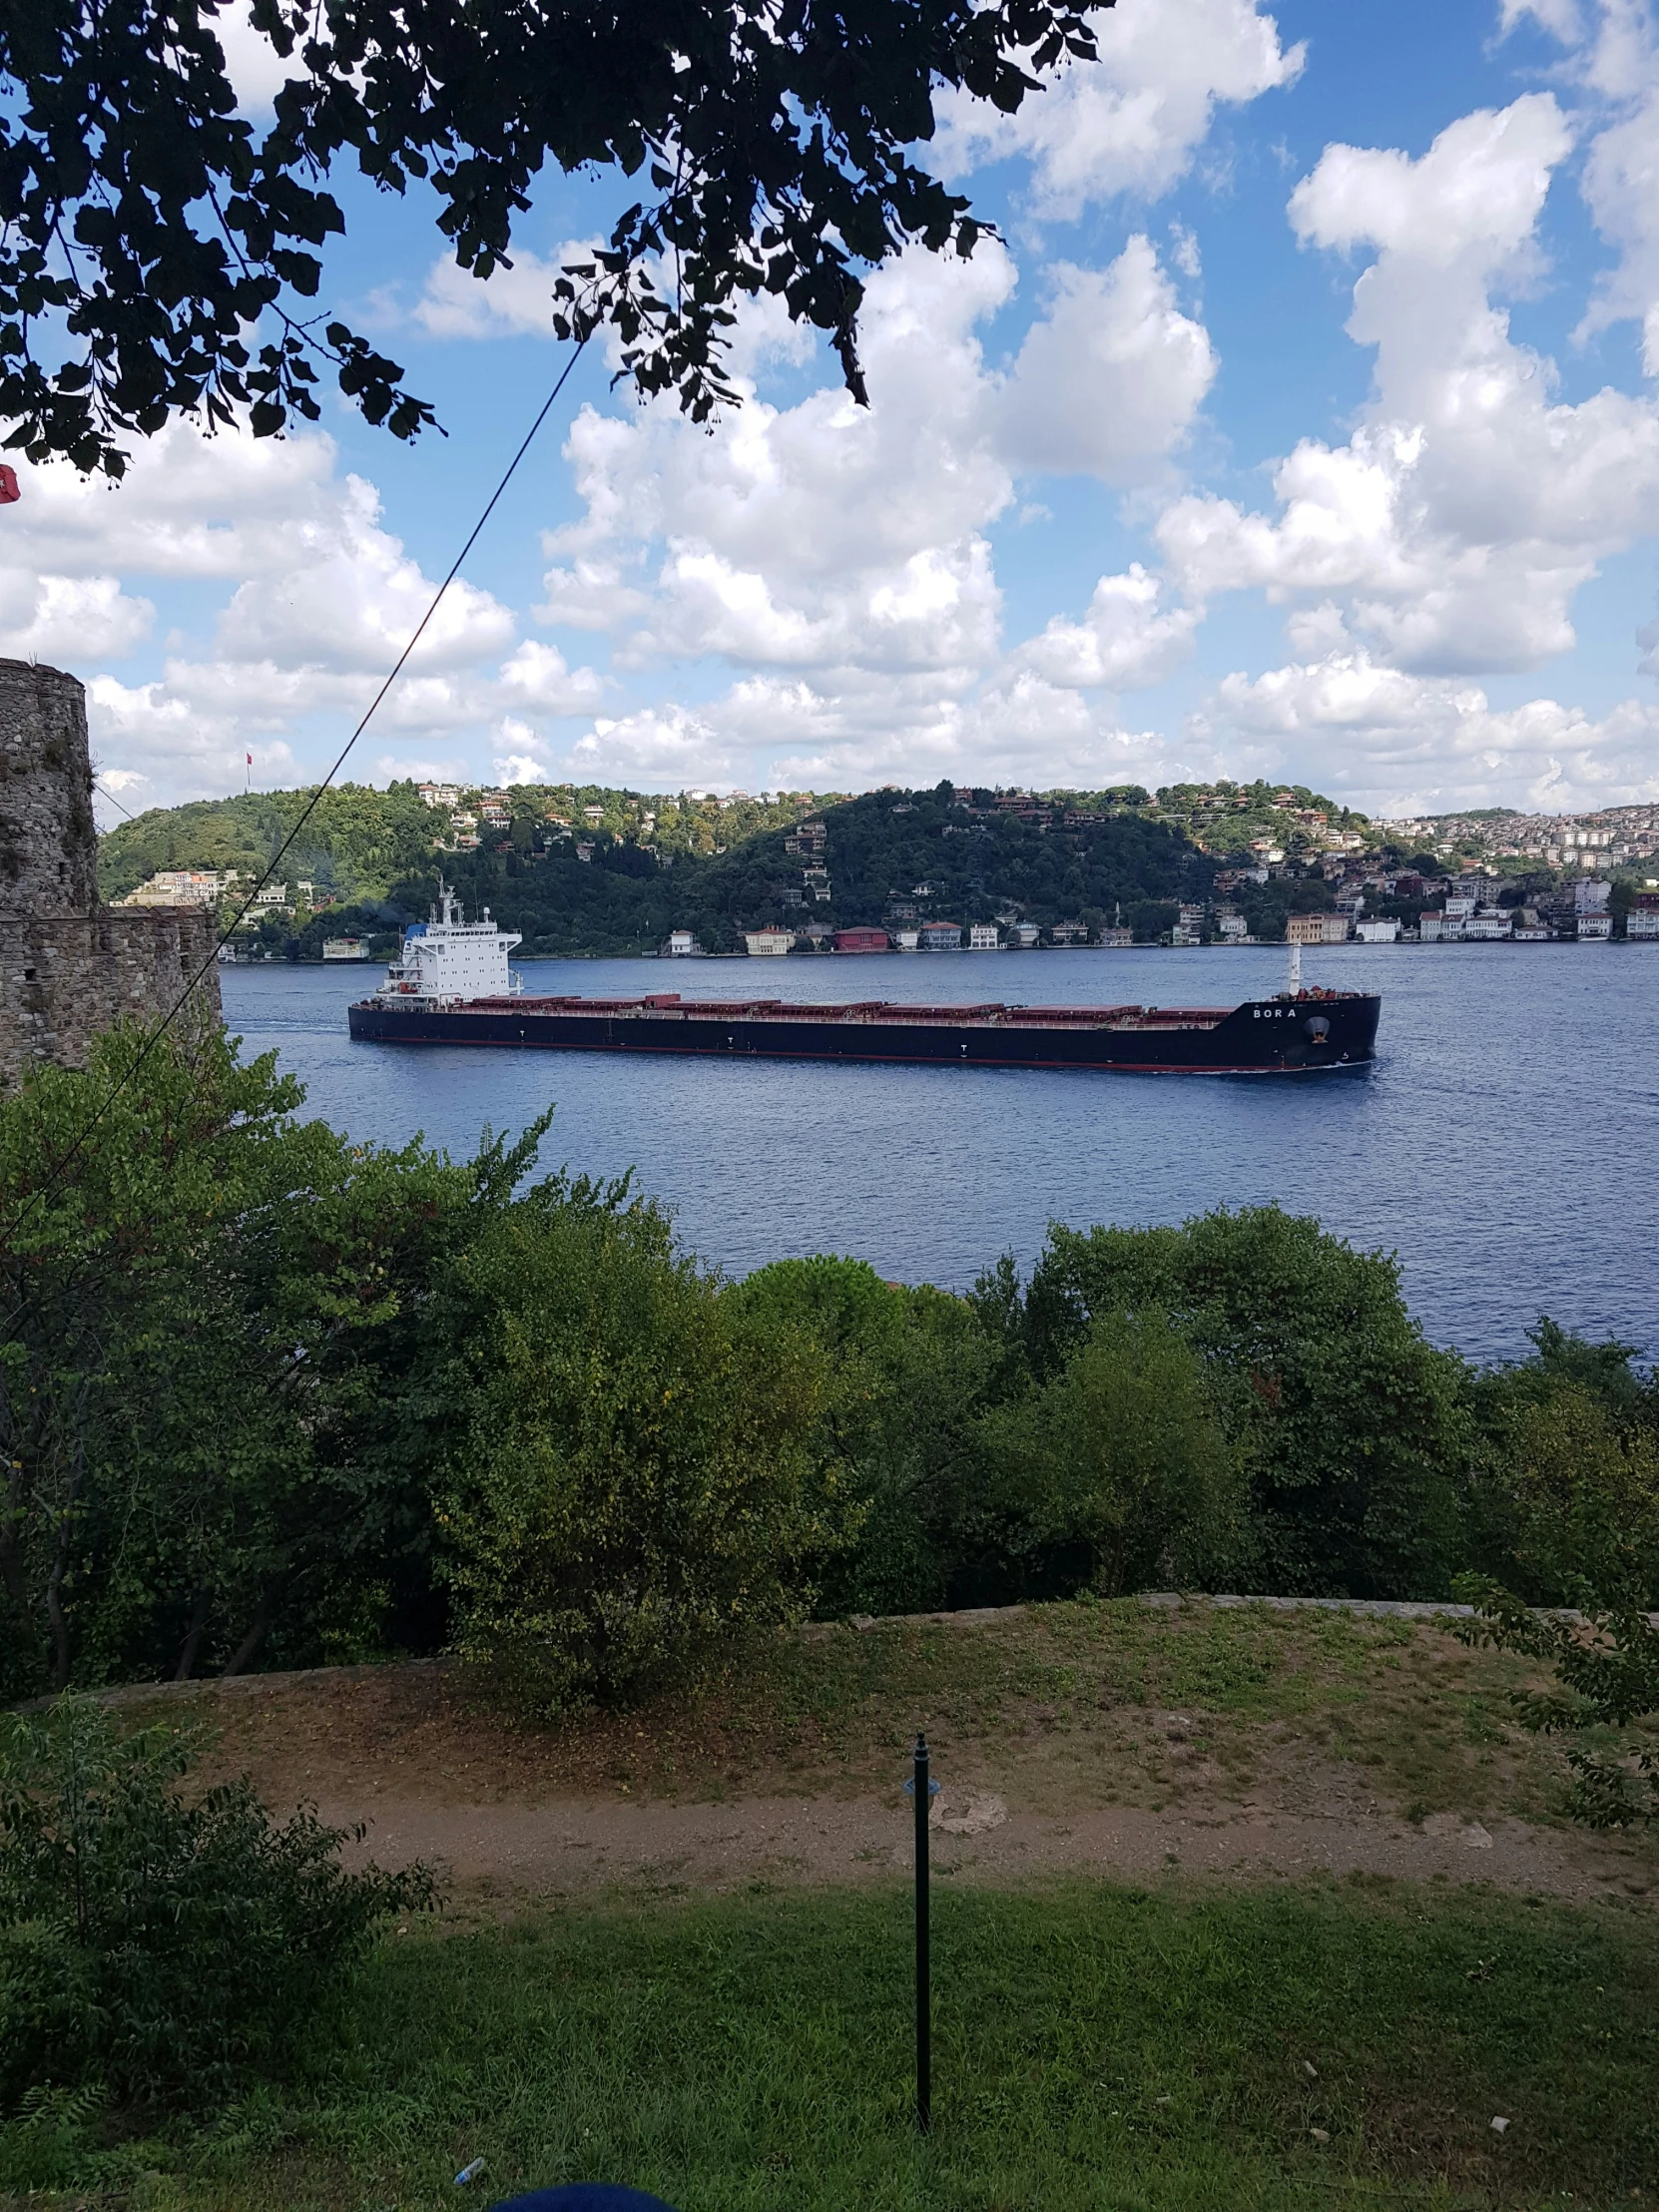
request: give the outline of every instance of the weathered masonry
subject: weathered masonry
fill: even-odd
[[[197,1029],[221,1016],[212,917],[199,909],[109,908],[98,902],[91,769],[83,685],[71,675],[43,666],[0,658],[0,1091],[14,1088],[28,1068],[43,1062],[83,1066],[91,1039],[125,1016],[152,1023],[173,1007],[198,970],[209,964],[181,1019]]]

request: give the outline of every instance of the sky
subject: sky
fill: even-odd
[[[1273,777],[1386,817],[1486,806],[1586,810],[1659,796],[1659,30],[1637,0],[1124,1],[1096,18],[1101,52],[1009,117],[951,97],[924,158],[999,229],[966,261],[909,251],[871,278],[860,330],[871,406],[854,405],[829,352],[768,302],[738,328],[741,404],[708,431],[612,382],[616,362],[590,347],[422,644],[343,771],[356,781],[594,782],[651,790],[846,790],[952,781],[1037,788]],[[400,360],[444,428],[403,447],[329,397],[320,424],[273,441],[176,425],[141,447],[119,488],[21,464],[22,499],[0,510],[0,652],[66,666],[86,681],[104,824],[151,805],[316,780],[347,738],[566,361],[547,310],[556,267],[625,204],[619,181],[549,179],[520,230],[514,268],[483,284],[452,267],[418,194],[399,202],[336,179],[349,234],[327,263],[323,299]],[[249,114],[273,91],[273,59],[243,22],[229,24],[226,50]]]

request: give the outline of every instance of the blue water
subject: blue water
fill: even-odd
[[[552,1100],[559,1110],[543,1159],[607,1176],[633,1166],[697,1253],[737,1275],[782,1255],[831,1251],[863,1256],[889,1278],[963,1288],[1004,1249],[1029,1264],[1049,1222],[1161,1224],[1218,1206],[1278,1201],[1365,1247],[1397,1252],[1407,1299],[1431,1338],[1483,1359],[1517,1356],[1537,1315],[1659,1355],[1659,945],[1358,947],[1304,955],[1307,981],[1382,991],[1380,1059],[1370,1071],[1302,1081],[660,1059],[350,1043],[344,1009],[379,970],[276,966],[225,971],[226,1016],[250,1053],[273,1048],[307,1085],[309,1108],[359,1138],[401,1143],[416,1133],[457,1155],[471,1153],[483,1125],[515,1132]],[[618,995],[668,988],[699,996],[1230,1005],[1283,987],[1285,953],[1257,948],[1150,950],[657,962],[626,960],[525,962],[528,990]]]

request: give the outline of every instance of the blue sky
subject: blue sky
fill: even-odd
[[[613,387],[597,347],[582,362],[424,648],[347,772],[758,790],[938,780],[1084,786],[1222,775],[1296,778],[1379,814],[1498,804],[1581,809],[1659,795],[1659,36],[1647,8],[1620,0],[1493,0],[1491,5],[1126,0],[1099,20],[1102,57],[1008,119],[946,103],[930,157],[1003,233],[965,264],[909,254],[872,279],[862,332],[873,406],[853,409],[822,347],[761,313],[740,331],[746,401],[708,434]],[[119,491],[36,468],[0,521],[0,652],[38,654],[86,678],[105,785],[128,809],[240,788],[310,779],[336,752],[561,366],[545,298],[563,244],[595,235],[620,203],[611,184],[550,179],[523,227],[516,270],[481,286],[446,264],[426,206],[343,189],[350,233],[327,267],[328,297],[402,360],[448,431],[402,448],[331,400],[318,429],[264,443],[177,427],[141,451]],[[252,114],[271,85],[271,59],[244,23],[226,41]]]

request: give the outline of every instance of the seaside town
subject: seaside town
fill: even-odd
[[[1584,816],[1495,813],[1374,821],[1300,789],[1222,784],[1088,794],[942,788],[925,799],[945,812],[939,839],[1021,833],[1069,845],[1126,819],[1169,830],[1207,863],[1186,894],[1125,910],[1035,914],[1019,896],[997,896],[996,868],[984,872],[991,910],[975,916],[939,909],[947,884],[923,878],[863,899],[870,911],[847,914],[831,864],[831,828],[837,809],[882,807],[892,818],[916,814],[919,795],[689,793],[656,799],[629,793],[462,788],[424,782],[412,790],[434,822],[428,843],[434,860],[505,865],[521,875],[548,862],[604,867],[630,860],[656,874],[684,858],[716,858],[770,836],[777,865],[762,894],[765,915],[740,915],[728,941],[706,945],[696,925],[670,927],[653,946],[662,956],[916,953],[1288,943],[1307,945],[1659,940],[1659,806],[1627,806]],[[309,875],[262,884],[222,950],[226,962],[269,956],[318,917],[351,904],[350,889]],[[178,867],[154,870],[120,899],[129,906],[206,906],[229,922],[259,869]],[[347,928],[307,940],[308,956],[328,961],[370,960],[388,948],[368,933]]]

